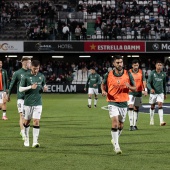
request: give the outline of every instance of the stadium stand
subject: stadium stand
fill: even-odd
[[[1,2],[0,23],[0,39],[3,40],[61,40],[63,36],[62,28],[64,24],[67,24],[70,30],[70,34],[69,39],[75,40],[75,29],[78,24],[81,29],[83,24],[87,29],[87,39],[98,39],[121,40],[143,39],[146,40],[168,40],[170,36],[169,34],[170,6],[169,0],[77,0],[79,1],[71,0],[66,0],[62,1],[54,0],[39,0],[33,1],[29,0],[15,1],[6,0]]]

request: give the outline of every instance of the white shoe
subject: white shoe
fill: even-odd
[[[39,143],[33,143],[32,146],[33,148],[37,148],[41,146],[40,145]]]
[[[154,125],[154,120],[152,118],[150,121],[150,125]]]
[[[25,137],[24,146],[29,147],[29,137]]]
[[[20,132],[20,137],[21,135],[23,142],[25,139],[25,135],[22,134],[22,132]]]
[[[115,148],[115,150],[114,150],[116,154],[122,154],[122,152],[120,148]]]

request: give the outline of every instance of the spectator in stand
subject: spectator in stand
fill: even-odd
[[[158,24],[157,22],[154,26],[154,29],[153,29],[155,32],[155,40],[157,40],[159,32],[159,29]]]
[[[86,30],[85,25],[83,25],[81,30],[82,38],[83,40],[87,40],[87,28]]]
[[[79,11],[83,12],[84,8],[83,10],[83,4],[81,3],[77,5],[77,9],[78,13]]]
[[[164,21],[164,25],[165,27],[169,27],[169,19],[166,17]]]
[[[63,40],[68,40],[70,32],[69,29],[69,27],[65,24],[64,23],[62,31],[63,35]]]
[[[137,28],[135,26],[134,31],[134,36],[133,40],[137,40],[138,32],[137,33]]]
[[[144,17],[143,16],[141,21],[140,19],[139,27],[141,28],[145,28],[146,26],[146,21]]]
[[[158,8],[158,17],[161,16],[165,17],[163,16],[165,16],[165,11],[163,7],[161,6],[163,5],[159,5]]]
[[[81,29],[79,25],[78,24],[75,30],[75,36],[76,40],[80,40],[81,33]]]

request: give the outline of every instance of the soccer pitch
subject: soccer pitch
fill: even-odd
[[[9,120],[7,121],[0,120],[0,150],[1,154],[0,163],[0,170],[134,170],[169,170],[170,168],[169,160],[170,152],[170,119],[169,115],[164,115],[164,120],[168,124],[164,127],[159,126],[159,121],[158,114],[155,114],[155,126],[149,126],[149,114],[139,114],[138,131],[129,131],[129,121],[127,115],[124,129],[120,138],[120,146],[123,152],[122,155],[116,155],[113,150],[113,146],[110,142],[111,138],[110,132],[111,124],[108,111],[101,109],[102,106],[107,106],[106,99],[99,94],[98,107],[89,109],[87,106],[87,94],[43,94],[43,109],[42,118],[40,122],[40,133],[39,142],[41,146],[40,148],[27,148],[23,146],[23,142],[19,134],[19,116],[17,112],[16,101],[16,95],[12,95],[11,100],[7,105],[8,108],[7,113]],[[30,143],[32,146],[32,126],[30,132]],[[144,103],[148,103],[148,97],[144,97]],[[170,103],[170,94],[165,102]]]

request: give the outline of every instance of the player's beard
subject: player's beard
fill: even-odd
[[[123,68],[122,66],[119,66],[115,68],[118,70],[116,71],[121,72]]]

